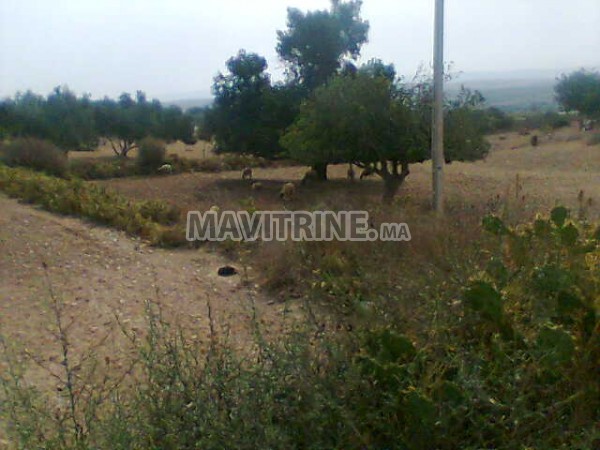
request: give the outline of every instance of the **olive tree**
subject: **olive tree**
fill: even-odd
[[[426,86],[403,86],[392,82],[389,76],[375,75],[369,70],[359,71],[356,75],[338,76],[322,87],[317,88],[309,100],[303,104],[298,118],[282,138],[282,143],[292,158],[309,165],[323,161],[330,163],[351,163],[369,170],[382,178],[384,183],[383,202],[390,202],[410,172],[410,164],[422,162],[430,158],[431,117],[430,88]],[[467,96],[447,105],[448,131],[446,137],[448,149],[448,160],[472,160],[484,157],[489,147],[480,130],[471,123],[469,111],[473,108],[473,96]],[[390,74],[388,70],[376,73]]]

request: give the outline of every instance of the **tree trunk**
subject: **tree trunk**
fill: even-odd
[[[399,177],[390,175],[384,179],[384,190],[382,199],[384,204],[391,204],[398,190],[403,182],[404,178]]]
[[[398,190],[410,172],[408,163],[402,161],[401,166],[401,172],[398,174],[398,164],[394,162],[391,173],[387,171],[387,169],[380,172],[384,182],[384,190],[382,199],[384,204],[390,204],[395,196]]]
[[[312,166],[312,169],[316,172],[317,176],[318,181],[326,181],[327,179],[327,163],[317,163]]]

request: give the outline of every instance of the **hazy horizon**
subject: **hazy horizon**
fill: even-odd
[[[118,1],[62,0],[47,2],[40,0],[4,0],[0,5],[0,97],[6,97],[28,89],[45,95],[58,85],[67,85],[77,93],[91,93],[94,97],[117,96],[123,92],[145,91],[149,97],[172,100],[191,95],[209,97],[213,77],[224,69],[225,61],[242,48],[266,56],[274,80],[282,79],[283,67],[276,54],[276,30],[285,29],[288,5],[305,11],[330,7],[327,0],[290,0],[282,3],[271,0],[240,1],[131,0],[126,3]],[[567,7],[561,0],[487,0],[448,0],[446,4],[446,61],[452,61],[454,70],[463,73],[458,81],[499,75],[527,77],[527,73],[552,76],[582,67],[599,69],[600,65],[600,3],[596,0],[571,0]],[[396,66],[398,73],[411,76],[421,64],[430,65],[433,28],[433,0],[416,2],[406,0],[392,3],[381,0],[363,0],[362,17],[370,22],[369,42],[363,48],[361,61],[376,57]]]

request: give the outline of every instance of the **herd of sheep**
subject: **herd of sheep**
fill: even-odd
[[[242,180],[249,181],[252,190],[261,190],[264,186],[261,182],[254,180],[252,167],[245,167],[241,172],[241,176]],[[296,185],[291,182],[286,182],[282,187],[279,193],[280,198],[285,201],[292,200],[296,194]],[[319,174],[313,169],[311,169],[305,173],[299,184],[304,185],[319,180]],[[171,164],[165,163],[158,168],[157,172],[161,174],[173,174],[173,168]],[[375,173],[374,167],[367,167],[362,169],[360,176],[361,180]],[[347,179],[354,182],[356,175],[352,165],[350,164],[347,171]]]

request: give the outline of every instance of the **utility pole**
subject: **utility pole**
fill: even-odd
[[[433,198],[433,208],[438,214],[442,215],[444,211],[444,205],[443,186],[444,182],[443,171],[445,161],[443,140],[444,136],[443,99],[444,64],[443,59],[444,51],[444,0],[435,0],[434,43],[434,101],[432,123],[432,164]]]

